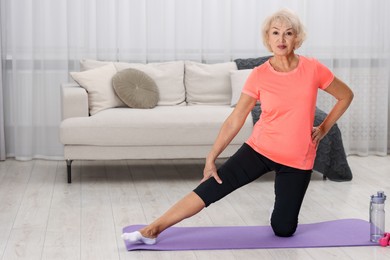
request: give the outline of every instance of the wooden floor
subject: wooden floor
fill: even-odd
[[[160,259],[286,259],[390,259],[390,248],[372,247],[254,250],[192,251],[164,252],[153,252],[147,251],[127,252],[120,237],[122,227],[132,224],[148,223],[165,211],[172,204],[195,187],[201,178],[203,166],[201,161],[188,160],[146,161],[74,161],[73,166],[73,184],[66,184],[66,162],[38,160],[24,162],[12,160],[0,161],[0,255],[4,260],[15,259],[73,259]],[[354,175],[353,181],[340,183],[322,180],[322,176],[318,172],[314,174],[301,211],[300,223],[310,223],[345,218],[359,218],[368,220],[368,208],[370,195],[382,189],[390,196],[390,157],[358,157],[352,156],[348,158]],[[196,216],[179,224],[181,226],[256,225],[268,225],[269,210],[273,203],[273,173],[246,186],[206,209]],[[390,232],[390,216],[385,222]]]

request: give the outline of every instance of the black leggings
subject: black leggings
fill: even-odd
[[[255,180],[270,171],[275,171],[275,201],[274,208],[271,219],[271,225],[276,236],[287,237],[291,236],[295,233],[298,223],[298,217],[302,202],[310,180],[312,170],[303,170],[294,168],[276,163],[253,150],[250,146],[244,143],[242,147],[219,168],[217,172],[223,183],[219,185],[214,178],[210,178],[198,186],[194,191],[204,202],[206,207],[224,197],[239,188]]]

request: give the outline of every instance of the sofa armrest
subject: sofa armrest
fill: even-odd
[[[61,85],[61,94],[62,116],[62,120],[73,117],[85,117],[89,116],[88,99],[87,91],[76,83],[66,83]]]

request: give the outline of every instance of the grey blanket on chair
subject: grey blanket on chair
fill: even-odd
[[[340,130],[336,123],[321,141],[318,147],[316,158],[314,164],[314,170],[321,173],[332,181],[350,181],[352,178],[352,173],[347,160],[343,144]],[[235,59],[238,69],[251,69],[263,63],[268,60],[269,56],[267,57],[244,59]],[[327,115],[327,114],[318,108],[316,108],[314,126],[320,125]],[[253,123],[255,124],[259,119],[261,112],[261,106],[257,103],[252,111]]]

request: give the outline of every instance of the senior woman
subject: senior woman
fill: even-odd
[[[213,146],[206,159],[202,180],[199,186],[179,201],[158,219],[138,231],[123,234],[122,238],[132,243],[154,244],[158,235],[167,228],[183,220],[196,214],[204,208],[217,201],[233,191],[255,180],[270,171],[275,171],[275,201],[271,219],[271,226],[276,236],[287,237],[292,236],[297,229],[299,212],[310,180],[318,143],[348,108],[353,98],[353,93],[347,85],[333,75],[331,71],[315,59],[295,54],[295,50],[300,47],[305,38],[304,28],[297,16],[288,10],[280,10],[265,20],[262,30],[263,43],[274,54],[267,62],[253,69],[244,86],[238,104],[223,124]],[[215,161],[240,130],[245,120],[257,101],[261,103],[262,113],[249,138],[235,154],[231,157],[217,170]],[[315,109],[318,87],[338,100],[320,126],[313,127]]]

